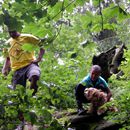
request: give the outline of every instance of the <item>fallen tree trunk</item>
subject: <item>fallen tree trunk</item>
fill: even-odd
[[[121,125],[113,122],[112,121],[108,121],[103,119],[104,115],[96,116],[98,115],[86,115],[78,116],[79,115],[70,117],[70,126],[68,126],[77,130],[108,130],[112,129],[115,130],[119,130],[120,127],[121,129]]]
[[[121,62],[123,59],[124,49],[126,49],[125,45],[123,44],[118,48],[116,49],[115,54],[112,60],[110,72],[115,74],[119,72],[118,68],[121,63]]]

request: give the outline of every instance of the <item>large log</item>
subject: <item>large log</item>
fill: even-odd
[[[112,60],[110,72],[115,74],[119,72],[118,68],[120,65],[122,60],[125,60],[123,59],[124,49],[127,49],[125,45],[123,43],[120,47],[116,48],[115,54]]]
[[[107,82],[108,80],[112,74],[115,74],[119,72],[119,70],[118,69],[122,61],[126,59],[124,57],[123,59],[124,49],[127,49],[125,45],[123,44],[118,47],[114,46],[114,47],[105,52],[103,52],[98,55],[94,55],[92,60],[92,64],[94,65],[96,64],[100,66],[102,70],[101,75]]]
[[[106,53],[104,52],[96,56],[94,55],[92,60],[92,64],[95,65],[99,65],[100,66],[102,70],[101,75],[107,82],[110,77],[111,76],[109,64],[109,59],[108,61],[109,55]]]
[[[108,130],[112,129],[115,130],[119,130],[120,127],[121,129],[121,125],[113,122],[112,121],[108,121],[103,119],[104,115],[96,116],[98,115],[86,115],[78,116],[79,115],[71,117],[70,118],[70,126],[68,126],[77,130]]]

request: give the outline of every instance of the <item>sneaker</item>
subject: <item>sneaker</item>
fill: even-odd
[[[78,115],[84,115],[86,112],[86,110],[82,108],[81,108],[79,109],[78,110]]]
[[[7,89],[8,88],[12,90],[15,90],[15,87],[12,85],[7,85]]]

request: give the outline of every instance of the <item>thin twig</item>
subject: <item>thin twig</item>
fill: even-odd
[[[55,17],[56,17],[67,8],[76,0],[74,0],[71,2],[66,6],[59,11],[56,15],[51,18],[52,21]],[[64,1],[63,0],[63,2],[64,2]],[[62,3],[62,5],[63,5],[63,4]]]

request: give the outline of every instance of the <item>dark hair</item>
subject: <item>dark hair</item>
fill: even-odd
[[[15,30],[10,30],[8,31],[10,36],[13,38],[18,38],[16,37],[20,36],[20,33]]]
[[[7,32],[12,33],[18,32],[15,30],[10,30]]]

